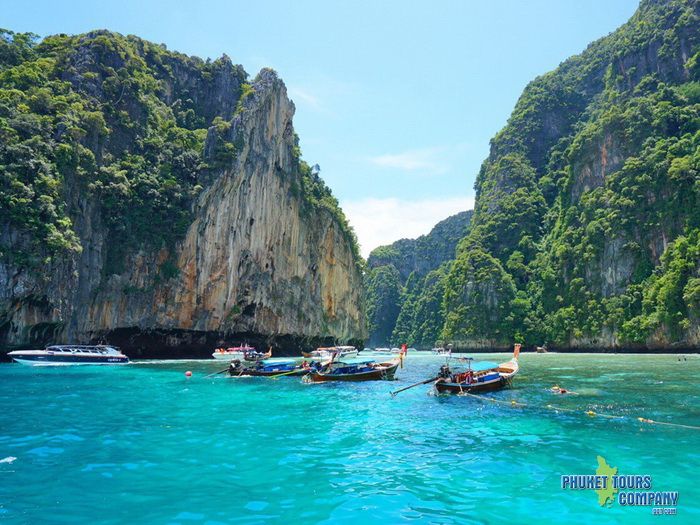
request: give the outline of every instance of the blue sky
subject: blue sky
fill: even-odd
[[[0,0],[0,27],[41,34],[78,33],[102,27],[166,44],[169,49],[212,59],[226,53],[252,76],[264,65],[279,71],[297,108],[295,125],[306,161],[321,165],[321,174],[343,206],[357,232],[364,253],[382,243],[426,233],[436,221],[472,206],[474,177],[488,152],[489,139],[504,125],[522,89],[533,78],[552,69],[568,57],[583,50],[588,43],[611,32],[629,18],[637,7],[636,0],[598,0],[370,1],[197,1],[100,0],[64,2],[37,0],[26,2]]]

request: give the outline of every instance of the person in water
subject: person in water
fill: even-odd
[[[561,394],[571,394],[575,395],[578,393],[571,391],[569,391],[564,388],[563,388],[558,385],[554,385],[550,390],[552,393]]]

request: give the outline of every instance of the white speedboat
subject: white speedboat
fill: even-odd
[[[400,355],[403,353],[403,350],[399,348],[388,348],[376,348],[375,350],[363,351],[362,354],[364,356],[370,355],[377,356]]]
[[[333,358],[335,355],[335,359],[348,358],[354,358],[358,356],[358,350],[352,346],[336,346],[334,347],[323,347],[311,352],[302,352],[303,357],[319,360],[327,360]]]
[[[78,365],[90,364],[92,365],[119,364],[129,363],[129,358],[120,351],[117,347],[108,345],[51,345],[42,350],[20,350],[9,352],[8,356],[18,363],[33,366]]]
[[[256,349],[246,343],[242,345],[233,347],[223,348],[217,348],[212,355],[215,359],[226,360],[230,361],[236,359],[243,360],[246,356],[256,352]]]

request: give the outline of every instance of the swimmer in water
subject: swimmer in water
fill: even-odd
[[[577,395],[577,393],[572,391],[569,391],[564,388],[563,388],[558,385],[555,385],[549,389],[552,393],[561,394],[568,394]]]

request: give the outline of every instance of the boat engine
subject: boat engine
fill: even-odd
[[[241,361],[238,359],[232,360],[229,366],[229,374],[231,375],[235,375],[241,372]]]
[[[448,365],[444,364],[445,365],[442,365],[438,374],[438,377],[447,379],[451,378],[452,373]]]

